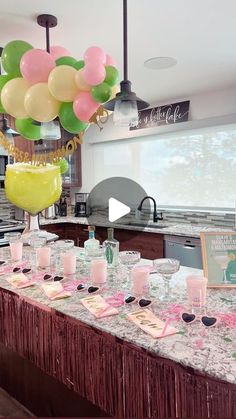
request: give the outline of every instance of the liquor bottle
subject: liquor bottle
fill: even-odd
[[[90,260],[91,255],[93,252],[94,251],[99,250],[100,242],[95,237],[95,227],[91,226],[88,226],[89,235],[89,239],[84,242],[85,258],[85,259]]]
[[[67,216],[67,205],[66,198],[64,198],[63,202],[61,199],[60,202],[59,206],[60,216]]]
[[[114,237],[114,229],[112,228],[108,228],[107,231],[108,235],[107,239],[103,242],[103,245],[105,249],[105,255],[107,260],[108,266],[113,267],[113,266],[117,266],[118,262],[119,252],[119,243]]]

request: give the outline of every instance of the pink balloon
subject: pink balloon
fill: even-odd
[[[104,80],[106,76],[106,72],[105,68],[103,64],[91,63],[89,63],[85,65],[82,72],[82,76],[88,85],[95,86],[101,84]]]
[[[55,68],[55,63],[53,59],[50,54],[43,50],[39,49],[31,49],[24,54],[21,59],[20,64],[20,68],[23,78],[32,84],[43,82],[47,82],[49,74]]]
[[[106,55],[104,51],[99,47],[95,46],[92,46],[85,51],[84,58],[86,64],[94,61],[97,63],[105,64],[106,62]]]
[[[106,54],[106,64],[104,65],[108,66],[112,66],[116,67],[116,63],[110,55]]]
[[[100,105],[96,102],[93,99],[90,93],[91,92],[80,92],[76,97],[73,103],[73,108],[74,112],[78,119],[79,119],[84,122],[89,122],[89,120],[96,111]]]
[[[55,62],[58,58],[65,56],[71,56],[71,54],[66,48],[59,46],[54,46],[50,47],[50,53],[51,55]]]

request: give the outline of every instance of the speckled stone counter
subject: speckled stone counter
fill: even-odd
[[[178,223],[180,224],[174,224],[166,222],[164,224],[160,222],[156,225],[159,226],[165,225],[167,227],[161,228],[153,227],[152,223],[145,227],[140,226],[135,226],[127,224],[117,223],[109,223],[109,226],[114,226],[112,227],[117,228],[135,231],[141,231],[169,235],[173,235],[200,238],[200,232],[221,231],[229,231],[229,229],[216,227],[194,226],[190,224]],[[108,227],[108,221],[104,217],[98,216],[92,216],[88,219],[84,217],[66,216],[68,217],[60,217],[56,219],[40,219],[40,224],[43,225],[62,223],[70,223],[92,225],[104,227]]]
[[[172,287],[175,304],[162,304],[158,297],[162,292],[162,279],[156,275],[151,275],[151,297],[154,302],[151,308],[156,315],[164,320],[171,316],[172,323],[178,330],[177,334],[160,339],[153,339],[127,320],[126,314],[138,307],[125,305],[120,307],[118,315],[97,320],[84,308],[80,300],[87,292],[74,292],[71,297],[63,300],[49,301],[43,292],[40,281],[34,287],[16,291],[6,280],[6,276],[0,276],[0,340],[3,344],[31,361],[48,374],[53,376],[111,415],[121,417],[236,417],[236,323],[228,325],[227,314],[235,314],[236,295],[234,290],[208,290],[207,315],[219,317],[220,321],[215,327],[206,330],[200,321],[186,326],[176,314],[176,303],[182,310],[188,310],[186,300],[185,279],[188,274],[202,275],[202,271],[181,266],[180,271],[173,276]],[[116,291],[109,282],[102,292],[104,298],[113,295]],[[73,280],[80,277],[79,272]]]

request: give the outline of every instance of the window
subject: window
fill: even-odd
[[[94,180],[95,184],[108,177],[119,176],[129,177],[140,184],[147,193],[155,197],[159,206],[189,206],[199,209],[203,207],[212,208],[234,208],[236,197],[236,128],[234,124],[229,126],[199,129],[194,132],[188,131],[171,134],[146,136],[133,139],[126,139],[93,145],[94,151]]]

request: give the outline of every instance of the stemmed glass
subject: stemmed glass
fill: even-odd
[[[170,281],[172,277],[172,275],[178,271],[180,267],[180,261],[176,259],[166,258],[161,258],[153,261],[153,264],[156,270],[162,277],[164,281],[164,294],[160,299],[167,302],[172,301],[173,297],[170,296]]]
[[[131,281],[131,271],[134,266],[135,265],[140,262],[141,256],[140,252],[138,251],[123,251],[119,252],[119,258],[122,265],[125,265],[128,271],[128,279],[124,285],[126,286],[130,285]]]
[[[220,267],[223,272],[223,283],[227,283],[226,272],[226,270],[228,265],[229,259],[227,254],[225,255],[215,255],[214,258],[217,263]]]

